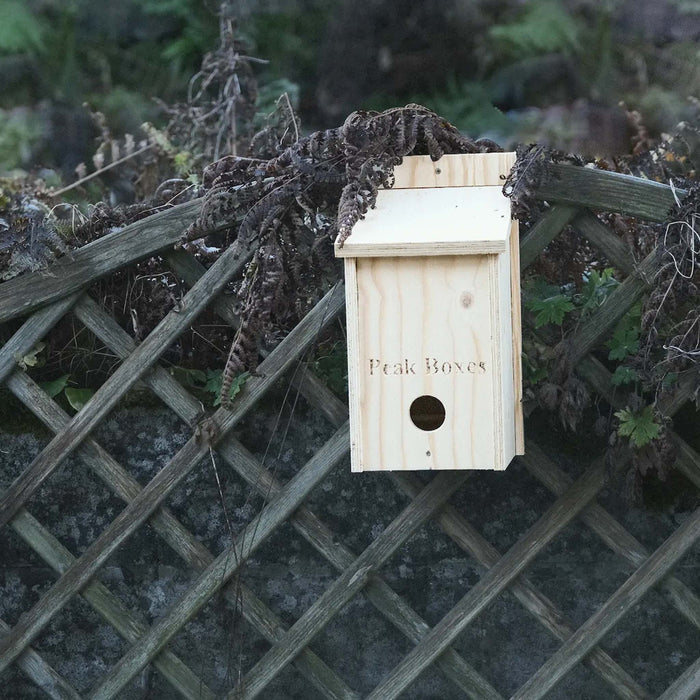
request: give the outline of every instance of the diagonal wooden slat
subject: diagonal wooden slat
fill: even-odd
[[[554,206],[542,215],[527,234],[520,240],[520,269],[525,270],[537,257],[548,244],[574,219],[578,212],[576,207],[561,204]]]
[[[6,668],[39,631],[45,626],[52,615],[63,607],[75,591],[86,583],[106,560],[144,521],[207,453],[210,445],[200,442],[195,436],[189,440],[173,458],[99,536],[82,556],[20,621],[8,636],[0,642],[0,671]],[[230,413],[221,408],[212,418],[212,424],[218,426],[217,440],[223,438],[241,418],[308,347],[316,338],[320,328],[334,318],[342,306],[342,287],[337,287],[330,291],[265,360],[259,369],[263,376],[251,378]]]
[[[26,355],[56,324],[72,308],[80,294],[73,294],[46,308],[35,312],[21,327],[0,349],[0,383],[18,366],[17,358]]]
[[[442,472],[431,481],[411,503],[387,527],[321,596],[292,626],[281,641],[272,648],[246,675],[242,680],[227,696],[229,700],[256,697],[313,637],[320,632],[348,601],[366,585],[371,574],[383,564],[396,550],[404,542],[462,485],[468,475],[460,472]]]
[[[415,644],[430,628],[379,576],[373,574],[363,592],[373,605]],[[358,557],[336,539],[332,532],[306,506],[301,506],[290,520],[293,527],[320,553],[341,573],[351,566]],[[464,693],[476,700],[495,700],[502,696],[454,651],[449,649],[437,663],[443,671]],[[283,487],[261,465],[243,450],[232,451],[230,442],[218,447],[219,452],[249,484],[262,493],[274,496]]]
[[[27,273],[0,284],[0,323],[25,314],[42,305],[57,301],[82,289],[97,279],[138,260],[175,244],[189,224],[194,220],[201,206],[201,200],[193,200],[136,222],[96,240],[74,251],[60,259],[45,270]]]
[[[615,408],[625,408],[625,404],[620,400],[620,395],[616,394],[610,382],[612,374],[594,357],[589,356],[582,360],[578,367],[579,372],[593,388]],[[675,465],[696,487],[700,488],[700,455],[694,450],[679,436],[671,431],[671,436],[678,448]],[[669,416],[680,410],[688,395],[693,393],[694,380],[679,387],[679,391],[667,401],[660,400],[662,412]]]
[[[81,596],[129,642],[133,642],[147,630],[148,626],[145,620],[139,615],[126,609],[117,598],[103,584],[93,581],[80,592]],[[57,572],[62,573],[74,563],[75,557],[55,538],[26,510],[22,509],[12,521],[12,526],[19,536]],[[191,670],[183,661],[170,651],[166,651],[155,660],[155,665],[181,696],[193,700],[214,700],[215,694]]]
[[[206,603],[209,599],[238,569],[241,565],[300,505],[312,489],[321,482],[347,453],[349,446],[349,430],[346,423],[331,438],[285,486],[283,490],[250,522],[227,549],[218,556],[179,600],[140,638],[105,676],[90,697],[94,700],[104,700],[115,697],[129,680],[145,666],[167,643]]]
[[[683,674],[670,685],[657,700],[691,700],[696,697],[700,690],[700,657],[692,664],[687,668]]]
[[[603,507],[596,503],[591,503],[581,514],[580,518],[589,528],[599,536],[604,543],[628,562],[633,569],[639,566],[651,555],[646,548],[620,525]],[[700,599],[684,584],[672,576],[660,583],[675,608],[700,630]],[[572,484],[571,478],[559,470],[554,463],[542,453],[537,460],[528,460],[527,466],[529,471],[543,484],[556,495],[562,495]]]
[[[371,581],[365,592],[372,603],[415,643],[430,629],[385,583],[378,579]],[[74,309],[76,316],[120,357],[127,357],[135,346],[133,339],[85,294]],[[355,555],[338,543],[331,532],[307,509],[302,506],[291,520],[293,526],[324,556],[341,571],[355,560]],[[217,450],[239,474],[264,495],[275,495],[282,487],[235,439],[229,436],[217,446]],[[162,368],[156,367],[144,377],[144,382],[188,423],[192,423],[199,410],[199,404]],[[499,698],[499,694],[454,651],[448,650],[438,663],[447,676],[471,697],[478,699]],[[321,404],[330,420],[338,427],[348,419],[348,409],[318,380],[314,381],[314,375],[307,371],[295,375],[293,382],[302,394],[315,405]],[[170,254],[181,261],[177,270],[178,276],[185,270],[193,283],[206,270],[184,252]],[[219,297],[214,304],[226,321],[236,323],[235,318],[225,298]],[[178,531],[172,525],[165,530],[166,541],[177,549],[177,541],[173,544],[171,534]],[[302,662],[307,654],[314,655],[306,649],[301,656]],[[40,398],[35,396],[29,404],[41,402]],[[242,608],[247,609],[245,599]]]
[[[470,590],[372,692],[368,697],[374,700],[387,700],[398,696],[426,668],[430,665],[473,619],[522,573],[531,560],[592,500],[604,485],[608,470],[604,459],[597,459],[567,493],[557,500],[528,531]],[[530,447],[526,444],[526,454],[518,459],[527,461]]]
[[[167,508],[162,507],[153,516],[149,522],[169,546],[181,556],[186,563],[196,570],[202,570],[213,561],[214,557],[199,540],[189,533]],[[140,484],[132,477],[102,448],[89,437],[78,449],[78,455],[106,484],[115,494],[127,502],[136,497],[141,490]],[[69,422],[69,417],[26,374],[17,372],[9,379],[8,388],[50,429],[56,432]],[[229,587],[223,593],[231,606],[241,605],[244,616],[272,643],[278,640],[286,628],[276,616],[246,587],[241,585],[239,590]],[[347,685],[339,678],[310,650],[304,650],[294,662],[303,675],[328,698],[348,699],[356,697]],[[198,403],[192,398],[189,404],[191,418],[197,414]],[[167,375],[169,381],[179,387],[176,381]],[[11,521],[14,528],[19,515]],[[182,397],[187,393],[182,390],[178,395]],[[138,637],[145,632],[140,629]]]
[[[554,603],[538,590],[526,575],[522,575],[512,584],[510,591],[529,613],[557,638],[563,641],[570,637],[574,630]],[[487,569],[497,564],[502,555],[472,527],[453,506],[444,506],[437,516],[437,520],[443,530],[463,549],[468,552]],[[651,697],[644,689],[601,648],[595,647],[584,661],[609,684],[618,697],[625,698],[630,700]],[[413,476],[395,474],[394,479],[398,486],[407,496],[414,497],[419,487]],[[546,458],[542,450],[530,441],[527,445],[531,460]]]
[[[585,623],[562,646],[513,696],[513,700],[532,700],[543,697],[545,693],[556,685],[563,677],[642,597],[647,591],[669,572],[674,565],[700,537],[700,508],[698,508],[618,589],[598,611]]]
[[[666,220],[676,201],[675,196],[680,199],[687,195],[687,191],[676,188],[675,193],[669,185],[627,175],[588,168],[562,164],[548,164],[544,180],[535,188],[535,196],[539,199],[600,210],[616,212],[630,216],[653,221],[662,222]]]
[[[47,663],[43,657],[32,648],[28,647],[17,660],[17,664],[27,676],[53,700],[81,700],[81,696],[77,692],[57,671]],[[12,628],[5,622],[0,619],[0,638]]]
[[[0,498],[0,526],[5,525],[9,520],[52,472],[107,414],[120,399],[157,360],[165,350],[192,322],[208,303],[210,296],[221,291],[228,280],[238,272],[244,264],[243,249],[235,242],[222,255],[199,281],[185,296],[180,306],[166,315],[143,343],[116,370],[77,414],[67,429],[54,437],[23,473],[15,480]]]
[[[572,222],[572,227],[602,251],[613,265],[629,275],[635,271],[635,262],[629,248],[621,239],[614,235],[610,229],[599,221],[597,217],[587,210],[581,210]]]

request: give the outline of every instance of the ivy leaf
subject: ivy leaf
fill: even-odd
[[[47,393],[49,397],[53,398],[59,394],[65,388],[70,376],[69,374],[65,374],[55,380],[39,383],[39,386]]]
[[[618,430],[618,435],[630,437],[630,442],[639,449],[659,436],[662,427],[654,421],[653,408],[650,404],[641,411],[637,413],[633,413],[629,408],[616,412],[615,416],[619,419],[620,423]]]
[[[538,328],[549,323],[560,325],[562,324],[565,314],[574,309],[574,305],[570,297],[564,294],[556,294],[551,296],[539,299],[532,299],[526,304],[531,311],[538,313],[535,319],[535,327]]]
[[[77,411],[81,410],[94,394],[94,390],[87,388],[73,388],[69,387],[65,389],[65,395],[71,407]]]

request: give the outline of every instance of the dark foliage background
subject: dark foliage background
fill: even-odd
[[[0,171],[41,166],[58,169],[62,181],[70,181],[75,166],[89,159],[97,131],[83,103],[104,113],[114,134],[135,133],[145,120],[163,125],[167,119],[154,97],[168,103],[184,100],[189,80],[216,39],[220,12],[236,19],[248,53],[270,62],[255,65],[261,91],[257,107],[264,114],[282,91],[288,91],[306,131],[337,126],[349,112],[362,107],[385,108],[411,102],[425,104],[474,137],[487,136],[503,143],[534,140],[567,150],[583,150],[593,155],[626,151],[627,125],[620,101],[641,112],[653,134],[669,129],[692,113],[686,97],[698,94],[700,83],[696,44],[700,34],[700,6],[691,0],[474,0],[343,0],[227,0],[221,9],[217,0],[127,0],[117,3],[94,3],[87,0],[0,0]]]

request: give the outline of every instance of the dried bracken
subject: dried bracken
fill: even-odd
[[[279,330],[290,327],[338,274],[332,248],[335,239],[341,247],[357,223],[375,203],[379,188],[393,186],[393,168],[408,154],[428,154],[435,161],[445,153],[476,153],[502,150],[489,140],[474,141],[461,135],[457,129],[429,109],[415,104],[382,112],[353,112],[340,127],[298,138],[298,124],[287,100],[279,100],[275,130],[268,129],[253,139],[249,157],[226,156],[206,168],[202,177],[206,193],[201,213],[186,233],[184,241],[191,241],[225,229],[230,237],[255,248],[254,273],[247,276],[243,321],[225,367],[221,401],[227,407],[230,386],[236,374],[254,368],[259,340],[279,335]],[[272,158],[271,134],[280,133]],[[302,295],[291,305],[290,299],[301,291]]]

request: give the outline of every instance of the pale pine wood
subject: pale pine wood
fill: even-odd
[[[469,154],[467,158],[461,154],[451,154],[445,155],[437,161],[432,161],[429,155],[404,157],[402,164],[394,170],[394,189],[478,186],[503,186],[505,178],[515,163],[516,155],[513,151],[500,153]]]
[[[501,410],[500,374],[501,336],[496,330],[497,288],[495,269],[497,256],[430,257],[432,258],[359,258],[356,262],[358,307],[357,350],[349,355],[351,390],[358,399],[350,414],[358,420],[359,430],[355,437],[361,460],[354,465],[355,470],[504,468],[495,414]],[[445,405],[446,422],[435,431],[422,431],[411,422],[409,408],[414,399],[424,395],[436,396]],[[470,297],[468,308],[462,301],[466,294]]]
[[[351,235],[341,248],[336,244],[336,257],[429,256],[501,253],[506,251],[510,225],[510,203],[497,187],[450,187],[450,188],[382,190],[378,193],[376,207],[369,210],[365,217],[356,224]]]
[[[438,165],[425,157],[407,157],[397,173],[403,188],[379,191],[376,208],[357,224],[341,249],[336,243],[336,256],[345,258],[352,470],[505,469],[515,454],[523,451],[520,354],[520,314],[519,305],[518,234],[510,215],[510,203],[501,190],[502,179],[514,161],[514,154],[453,155],[445,167],[445,180],[435,187]],[[410,406],[420,396],[436,397],[445,407],[445,422],[434,430],[420,430],[410,417]]]
[[[514,451],[515,455],[524,455],[524,424],[522,378],[522,334],[521,301],[519,225],[518,221],[514,220],[511,226],[510,251],[511,257],[510,266],[511,280],[511,304],[513,383],[513,396],[515,435],[515,446]]]

